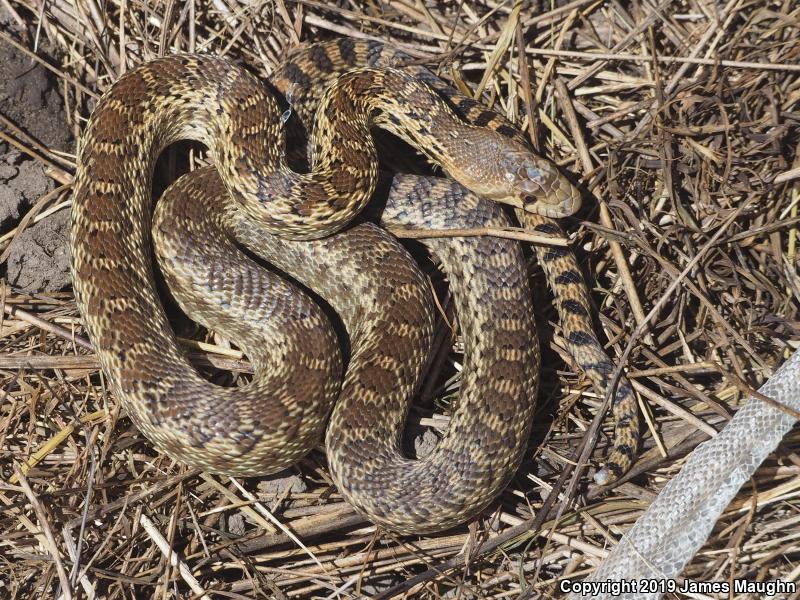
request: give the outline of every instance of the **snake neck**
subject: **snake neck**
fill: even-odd
[[[302,199],[294,209],[305,218],[312,218],[321,211],[328,215],[326,224],[316,220],[317,237],[322,237],[341,228],[362,210],[373,194],[377,183],[377,150],[370,130],[376,126],[390,131],[414,147],[471,189],[479,188],[480,175],[476,178],[461,169],[464,162],[463,141],[478,137],[484,149],[488,147],[485,137],[492,134],[462,122],[433,90],[407,73],[391,68],[358,68],[345,73],[325,89],[314,114],[312,142],[311,173],[300,174],[285,168],[271,180],[263,194],[277,197],[293,195]],[[283,86],[291,102],[293,88],[284,81]],[[300,102],[300,118],[309,122]],[[506,147],[510,143],[503,138],[500,143]],[[251,214],[256,221],[260,216]]]
[[[478,193],[483,193],[481,180],[486,178],[486,170],[502,162],[502,155],[512,149],[519,152],[526,152],[524,148],[498,134],[463,122],[437,93],[410,73],[392,68],[377,68],[364,67],[345,72],[328,87],[322,96],[315,114],[312,142],[314,165],[324,172],[340,168],[351,159],[342,155],[353,153],[352,139],[369,140],[365,147],[371,152],[374,146],[368,130],[374,125],[389,131],[412,146],[466,187]],[[468,150],[478,148],[481,153],[480,159]]]

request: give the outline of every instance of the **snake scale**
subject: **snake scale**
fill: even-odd
[[[396,240],[371,223],[348,225],[373,195],[378,176],[371,126],[384,128],[411,144],[458,182],[419,176],[396,176],[389,190],[380,223],[400,226],[465,227],[508,224],[505,214],[491,199],[514,206],[523,224],[541,231],[558,231],[550,218],[573,213],[581,195],[547,160],[530,153],[521,135],[501,117],[466,98],[400,53],[376,43],[343,39],[306,46],[292,54],[271,78],[274,86],[290,100],[292,110],[310,131],[313,169],[303,174],[287,167],[282,107],[256,78],[224,59],[198,55],[177,55],[149,61],[124,75],[106,91],[93,112],[80,146],[72,216],[73,279],[76,301],[105,375],[133,421],[158,449],[179,460],[213,472],[241,475],[271,474],[296,461],[319,441],[329,417],[325,446],[333,479],[343,496],[376,523],[399,532],[418,533],[444,530],[476,515],[509,483],[527,445],[537,386],[539,358],[524,260],[516,243],[489,237],[425,241],[448,275],[464,338],[465,360],[461,392],[446,433],[429,456],[410,461],[399,449],[409,398],[419,386],[432,336],[432,302],[425,278]],[[220,388],[198,375],[177,345],[157,293],[153,276],[151,236],[163,273],[181,307],[191,317],[237,342],[254,364],[253,382],[242,388]],[[592,331],[587,296],[573,255],[565,249],[536,249],[553,289],[570,352],[602,393],[613,367]],[[165,192],[152,218],[151,179],[156,158],[165,146],[182,139],[198,140],[208,147],[215,163],[181,178]],[[630,384],[623,377],[614,396],[615,442],[599,481],[615,479],[629,466],[638,443],[638,418]],[[256,263],[237,248],[243,246],[328,300],[348,330],[347,368],[325,313],[294,286]]]

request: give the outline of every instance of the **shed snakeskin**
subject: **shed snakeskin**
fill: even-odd
[[[459,404],[443,440],[428,458],[412,462],[400,455],[398,441],[409,395],[416,389],[430,334],[430,300],[421,277],[397,243],[367,223],[350,228],[343,236],[326,237],[348,225],[374,192],[378,169],[369,129],[374,124],[400,135],[475,193],[547,216],[570,214],[581,196],[547,161],[534,155],[500,121],[464,123],[424,81],[396,68],[403,58],[374,45],[344,40],[311,46],[291,58],[273,80],[300,111],[302,97],[327,61],[348,71],[322,93],[312,138],[314,170],[304,175],[290,170],[283,159],[281,107],[248,72],[218,58],[184,55],[157,59],[126,74],[105,93],[91,118],[80,148],[73,208],[73,279],[78,306],[104,371],[132,419],[157,448],[179,460],[213,472],[246,475],[273,473],[303,456],[320,437],[339,388],[342,359],[323,312],[267,271],[242,267],[233,242],[215,229],[223,224],[237,242],[264,256],[273,246],[275,264],[328,299],[348,327],[351,345],[348,368],[326,437],[330,468],[343,495],[375,522],[401,532],[429,532],[448,528],[477,514],[507,484],[525,449],[535,394],[538,357],[524,275],[519,253],[514,245],[495,240],[478,242],[483,263],[466,267],[463,252],[473,241],[440,249],[462,317],[468,365]],[[185,199],[160,205],[154,231],[157,238],[182,219],[190,231],[201,232],[191,244],[165,240],[157,246],[161,259],[180,257],[199,268],[163,267],[167,280],[178,285],[184,276],[193,294],[175,296],[191,316],[237,341],[250,357],[257,373],[248,388],[230,389],[214,386],[196,373],[177,346],[153,284],[150,243],[152,170],[160,149],[178,139],[196,139],[208,145],[217,169],[180,179],[166,196]],[[426,179],[399,179],[393,184],[384,218],[426,223],[437,201],[424,202],[428,190],[446,204],[477,205],[502,222],[501,211],[457,186]],[[556,303],[575,319],[570,342],[587,373],[608,373],[601,360],[586,350],[599,345],[590,330],[585,293]],[[614,401],[618,440],[608,463],[612,477],[628,465],[637,441],[618,437],[636,428],[635,412],[619,424],[621,401]],[[556,257],[545,267],[557,291],[581,286],[572,276],[552,278],[564,257]],[[203,217],[167,207],[208,207]],[[397,383],[395,369],[409,376],[406,383]],[[288,240],[324,238],[311,245]],[[372,299],[389,303],[376,311]],[[361,261],[346,267],[345,256]],[[227,290],[245,294],[228,298]]]

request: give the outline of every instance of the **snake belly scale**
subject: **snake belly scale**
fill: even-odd
[[[429,89],[438,85],[382,65],[383,47],[346,40],[316,45],[294,56],[274,78],[277,87],[288,80],[298,111],[303,93],[321,101],[312,138],[314,170],[301,175],[284,164],[280,106],[256,79],[222,59],[191,55],[162,58],[130,71],[104,94],[90,121],[80,149],[73,212],[73,278],[77,303],[105,374],[134,422],[162,452],[209,471],[243,475],[275,473],[307,452],[320,437],[337,393],[350,401],[337,403],[326,437],[331,470],[342,493],[373,521],[404,533],[442,530],[475,515],[507,484],[525,449],[535,395],[538,348],[527,337],[533,325],[518,249],[498,240],[475,242],[486,267],[458,271],[466,246],[431,243],[450,273],[458,310],[478,312],[477,325],[463,324],[469,369],[449,430],[433,454],[420,461],[408,461],[398,451],[399,430],[406,416],[406,400],[390,396],[395,389],[407,395],[416,389],[431,325],[424,283],[396,243],[371,225],[360,225],[334,237],[360,211],[374,191],[377,169],[369,128],[377,124],[399,135],[476,193],[546,217],[570,214],[580,201],[576,190],[546,161],[530,153],[518,137],[480,116],[473,125],[461,121],[451,105]],[[248,388],[229,390],[212,385],[196,373],[177,346],[155,290],[152,271],[150,182],[155,159],[166,144],[188,137],[207,144],[217,169],[177,181],[167,196],[184,200],[165,203],[156,221],[156,237],[182,218],[197,233],[209,223],[286,271],[328,299],[348,326],[353,346],[343,384],[337,379],[343,367],[337,344],[322,312],[269,272],[234,266],[223,254],[236,248],[221,235],[200,234],[192,248],[203,247],[216,258],[191,274],[165,272],[168,281],[185,276],[195,296],[175,296],[192,317],[236,340],[252,359],[257,374]],[[411,224],[428,221],[439,204],[472,206],[479,218],[504,223],[498,208],[455,185],[432,180],[399,178],[393,185],[383,220]],[[394,298],[394,315],[382,316],[344,298],[341,283],[322,277],[322,272],[346,272],[342,257],[354,254],[371,266],[353,268],[353,290],[376,288],[381,299]],[[614,402],[618,441],[608,463],[613,477],[626,468],[635,449],[636,416],[620,392]],[[587,348],[599,347],[578,301],[556,303],[573,311],[575,357],[590,375],[607,371]],[[320,93],[304,83],[325,60],[351,70]],[[573,277],[552,276],[565,257],[558,256],[545,269],[556,287],[581,286]],[[396,261],[397,284],[389,290],[377,284],[387,261]],[[191,254],[191,248],[163,240],[159,255]],[[388,376],[390,365],[408,371],[409,382],[401,385]],[[228,289],[246,294],[234,302],[215,294]],[[264,322],[290,325],[291,332],[260,326]],[[206,206],[208,218],[180,211]],[[498,302],[494,313],[483,304],[490,297]],[[324,238],[311,245],[288,240]],[[485,336],[498,322],[500,334]],[[264,295],[272,300],[259,304],[253,299]],[[428,191],[441,199],[426,203]]]

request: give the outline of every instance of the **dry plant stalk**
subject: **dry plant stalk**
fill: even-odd
[[[139,61],[178,51],[224,54],[243,61],[264,78],[296,43],[340,36],[379,40],[400,47],[519,124],[540,151],[553,157],[592,193],[582,214],[564,224],[590,283],[612,357],[631,347],[626,366],[650,414],[645,447],[632,473],[607,494],[579,486],[574,498],[563,497],[569,471],[579,455],[599,401],[568,358],[546,293],[541,293],[538,316],[546,335],[544,385],[531,449],[514,483],[477,523],[431,538],[401,538],[376,531],[342,502],[329,480],[321,451],[311,455],[282,480],[233,482],[188,471],[155,454],[109,397],[95,360],[88,352],[70,292],[30,296],[0,288],[1,389],[0,434],[0,595],[7,597],[232,597],[324,598],[397,597],[524,598],[558,594],[559,579],[587,575],[681,465],[682,457],[721,428],[738,406],[746,386],[756,389],[797,344],[799,286],[795,263],[797,202],[800,198],[800,8],[787,0],[748,3],[657,0],[543,2],[482,0],[450,3],[384,0],[330,4],[314,0],[145,2],[138,0],[1,0],[11,25],[0,32],[0,48],[14,48],[51,72],[78,127],[83,125],[100,92]],[[780,455],[767,462],[722,518],[715,535],[684,572],[693,579],[800,579],[797,563],[800,433],[786,438]],[[450,350],[451,331],[443,325],[438,338],[445,344],[424,397],[436,399],[412,411],[412,421],[446,425],[445,407],[457,389],[458,344]],[[45,147],[0,113],[0,140],[48,166],[55,180],[67,187],[74,168],[70,158]],[[208,339],[192,341],[191,352],[213,378],[221,368],[247,373],[250,364]],[[63,209],[68,187],[44,199],[26,217],[0,232],[0,252],[47,207]],[[656,306],[644,332],[632,339],[636,325]],[[604,427],[595,458],[609,445]]]

